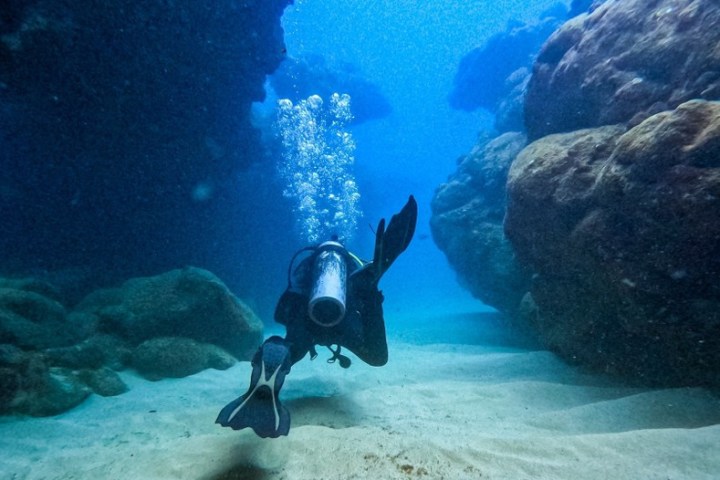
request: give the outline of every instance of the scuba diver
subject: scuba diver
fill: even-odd
[[[289,411],[280,403],[279,392],[292,366],[310,352],[311,360],[317,356],[315,345],[328,347],[334,355],[327,362],[337,361],[342,368],[349,368],[351,360],[340,352],[343,346],[372,367],[387,364],[388,354],[382,304],[384,298],[378,287],[379,280],[398,256],[407,248],[414,234],[417,218],[417,204],[412,194],[402,210],[393,216],[385,229],[385,220],[381,219],[377,226],[373,260],[366,263],[348,251],[335,237],[317,246],[303,248],[292,257],[288,270],[288,286],[277,303],[274,319],[286,327],[286,337],[270,336],[259,348],[253,358],[250,385],[246,393],[223,408],[217,418],[216,423],[236,430],[251,427],[259,437],[275,437],[288,434],[290,426]],[[293,271],[294,262],[302,252],[308,254]]]

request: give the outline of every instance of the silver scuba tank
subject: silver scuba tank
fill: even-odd
[[[331,327],[340,323],[345,316],[346,302],[347,267],[344,252],[344,248],[340,243],[333,241],[328,241],[318,247],[319,252],[316,257],[313,267],[313,281],[308,308],[310,318],[319,325],[325,327]]]

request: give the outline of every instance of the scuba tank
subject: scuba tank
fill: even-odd
[[[308,314],[312,321],[323,327],[331,327],[340,323],[344,318],[346,309],[347,269],[347,251],[338,241],[327,241],[317,247],[312,271],[310,297],[308,305]]]

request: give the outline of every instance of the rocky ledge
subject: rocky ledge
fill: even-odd
[[[53,415],[76,406],[92,393],[106,396],[122,394],[128,389],[117,372],[130,367],[150,380],[191,375],[207,368],[227,369],[238,360],[249,360],[262,340],[263,323],[210,272],[195,268],[184,268],[156,276],[129,280],[120,287],[95,291],[70,310],[58,290],[45,282],[31,279],[0,279],[0,414]]]

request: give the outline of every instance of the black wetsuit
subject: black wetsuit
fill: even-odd
[[[286,326],[287,333],[284,340],[290,352],[292,365],[300,360],[309,352],[314,356],[314,349],[316,345],[331,347],[335,345],[348,349],[365,362],[373,366],[382,366],[387,362],[388,354],[382,306],[383,296],[377,287],[377,282],[367,282],[368,273],[363,270],[372,268],[371,264],[363,264],[355,257],[346,253],[345,257],[347,268],[348,280],[346,309],[344,317],[337,325],[328,327],[319,324],[311,319],[308,310],[312,280],[313,266],[317,251],[301,261],[293,273],[288,287],[279,300],[275,313],[275,321]]]
[[[378,223],[373,260],[364,264],[336,242],[332,248],[344,259],[346,277],[345,313],[332,325],[314,321],[310,314],[309,306],[313,281],[313,265],[326,244],[301,250],[312,252],[293,269],[294,256],[289,271],[288,287],[279,300],[275,313],[275,320],[286,326],[286,337],[272,336],[264,342],[253,357],[250,387],[247,392],[224,407],[218,416],[216,423],[239,430],[250,426],[260,437],[276,437],[289,434],[290,415],[279,399],[279,392],[291,367],[308,353],[315,357],[315,345],[326,346],[335,353],[330,361],[338,360],[343,368],[350,367],[350,359],[341,354],[341,348],[346,348],[369,365],[381,366],[387,363],[388,352],[382,305],[384,298],[378,287],[379,280],[393,262],[408,246],[413,236],[417,219],[417,204],[411,195],[404,208],[391,218],[386,231],[384,218]]]

